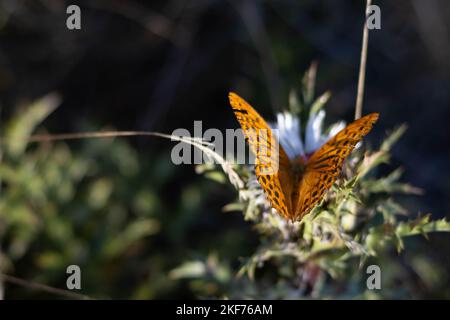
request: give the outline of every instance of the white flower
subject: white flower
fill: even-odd
[[[296,117],[294,117],[291,113],[286,112],[277,114],[277,123],[273,124],[273,129],[278,130],[279,140],[281,145],[290,159],[294,159],[296,156],[305,154],[302,141],[300,136],[301,130],[299,119]]]
[[[298,156],[306,157],[317,150],[333,136],[345,127],[345,122],[341,121],[332,125],[326,135],[322,131],[322,126],[325,115],[325,110],[320,110],[319,112],[310,114],[306,127],[305,141],[302,141],[301,132],[301,125],[299,119],[288,112],[280,113],[277,116],[277,123],[272,124],[273,129],[278,130],[279,140],[281,145],[290,159],[293,159]]]

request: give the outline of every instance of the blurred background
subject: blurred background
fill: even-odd
[[[289,89],[298,88],[304,72],[313,61],[318,62],[317,92],[332,91],[332,97],[327,107],[327,124],[342,118],[348,122],[353,120],[365,1],[338,0],[226,1],[219,0],[123,1],[0,0],[0,131],[2,135],[21,125],[24,131],[36,125],[38,133],[57,133],[112,129],[157,131],[169,133],[178,128],[193,130],[194,120],[203,120],[203,128],[238,128],[227,101],[227,92],[235,91],[245,98],[268,119],[287,106]],[[184,262],[206,256],[210,264],[224,263],[222,279],[256,248],[257,236],[238,212],[222,213],[222,207],[236,198],[236,192],[228,185],[211,181],[196,173],[194,166],[175,166],[170,162],[171,141],[155,138],[96,139],[34,145],[26,149],[20,145],[7,152],[0,149],[0,244],[0,266],[3,272],[64,289],[67,265],[76,264],[82,268],[83,293],[94,297],[147,299],[156,298],[193,298],[201,294],[219,295],[226,282],[197,283],[177,280],[177,267]],[[390,130],[403,123],[408,124],[408,131],[394,149],[394,165],[405,169],[403,180],[425,190],[425,195],[406,199],[404,204],[414,213],[432,213],[434,218],[450,217],[449,177],[450,147],[450,2],[443,0],[375,1],[381,9],[381,30],[370,31],[365,97],[363,113],[381,112],[381,118],[368,140],[374,145]],[[410,251],[426,251],[425,261],[412,261],[405,252],[398,259],[411,270],[411,278],[417,278],[416,269],[426,265],[432,274],[414,289],[418,298],[450,297],[450,237],[445,234],[436,234],[427,241],[412,239],[408,244]],[[5,298],[46,298],[55,296],[6,283],[0,289]],[[66,9],[72,3],[81,7],[81,30],[68,30]],[[50,93],[56,93],[42,102],[52,106],[34,115],[27,112],[30,103]]]

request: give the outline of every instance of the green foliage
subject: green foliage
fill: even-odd
[[[165,253],[153,244],[162,227],[161,211],[165,211],[156,191],[170,176],[172,171],[164,168],[167,163],[167,158],[151,159],[148,166],[142,165],[143,161],[132,147],[120,139],[91,139],[73,143],[75,148],[69,148],[65,142],[48,142],[29,145],[26,139],[35,129],[57,106],[56,96],[48,96],[24,108],[19,109],[16,116],[2,127],[1,137],[5,138],[0,147],[0,193],[0,270],[4,273],[10,273],[29,280],[65,288],[66,268],[73,263],[81,266],[83,278],[83,292],[94,297],[140,297],[141,293],[146,297],[158,296],[173,285],[168,281],[147,281],[148,273],[142,273],[139,280],[137,276],[144,260],[149,259],[148,267],[162,280],[165,276],[165,261],[160,257]],[[8,286],[5,297],[11,297],[18,288]],[[34,292],[35,296],[41,296],[43,292]]]
[[[441,266],[423,255],[416,254],[408,246],[408,239],[413,236],[450,231],[450,225],[445,219],[431,220],[431,214],[412,216],[397,195],[420,195],[422,190],[401,181],[402,169],[396,169],[384,175],[391,159],[391,149],[407,128],[402,126],[395,130],[375,149],[361,147],[354,151],[345,163],[342,174],[319,205],[300,222],[291,223],[274,214],[255,178],[252,167],[227,163],[200,141],[189,142],[201,147],[219,165],[207,164],[198,166],[196,171],[214,182],[203,179],[185,184],[179,193],[164,201],[162,191],[172,176],[174,167],[168,160],[167,153],[151,159],[139,154],[122,139],[91,139],[74,142],[70,149],[65,142],[29,144],[26,139],[56,107],[59,98],[50,95],[22,109],[1,128],[1,136],[6,138],[0,145],[0,267],[2,272],[61,288],[65,287],[66,266],[73,264],[80,265],[83,273],[83,294],[93,297],[130,298],[204,297],[233,298],[394,298],[417,297],[411,288],[399,289],[396,284],[400,281],[408,284],[402,264],[397,258],[400,253],[409,253],[410,268],[417,273],[425,287],[438,287],[440,278],[445,272]],[[227,182],[239,192],[239,200],[224,206],[223,212],[242,211],[244,228],[227,227],[221,224],[222,216],[203,208],[208,195],[222,188]],[[305,82],[308,89],[299,94],[292,92],[290,109],[303,119],[323,108],[330,94],[313,99],[314,84]],[[382,268],[383,291],[367,291],[365,267],[370,264],[377,264]],[[8,286],[5,297],[48,297],[40,292],[24,293]],[[252,226],[255,232],[251,234],[246,225]],[[255,236],[255,241],[250,243],[248,237]],[[311,82],[314,77],[310,74],[306,79]],[[205,222],[216,227],[205,227]],[[211,187],[220,182],[216,189]]]
[[[223,187],[202,178],[180,181],[179,172],[189,172],[189,167],[179,168],[177,176],[176,168],[170,161],[170,152],[150,156],[136,151],[125,139],[87,139],[71,141],[28,143],[29,134],[46,134],[41,122],[57,107],[58,97],[50,95],[19,109],[9,121],[3,121],[0,136],[0,271],[24,279],[64,289],[66,285],[66,267],[73,264],[80,265],[82,273],[82,293],[92,298],[115,298],[138,299],[214,296],[221,294],[233,279],[231,270],[225,262],[230,257],[248,252],[248,234],[239,229],[222,229],[220,219],[226,217],[209,212],[205,207],[209,192],[222,191]],[[6,298],[59,298],[38,290],[30,291],[12,284],[0,284]],[[230,179],[239,187],[242,181],[223,158],[210,154],[228,175],[223,177],[222,183]],[[188,140],[200,148],[204,144]],[[215,254],[210,253],[212,248],[218,248]]]
[[[397,195],[418,195],[423,191],[400,181],[402,170],[397,169],[386,175],[380,174],[380,168],[390,163],[391,149],[405,131],[405,126],[401,126],[386,137],[379,148],[371,150],[361,146],[354,151],[345,162],[342,174],[330,191],[316,208],[300,222],[290,223],[272,212],[260,186],[255,181],[253,169],[247,165],[237,169],[247,186],[239,190],[240,200],[227,206],[226,210],[242,210],[244,219],[251,222],[259,237],[259,245],[251,256],[245,258],[236,274],[236,281],[231,283],[223,295],[230,298],[373,298],[406,297],[412,294],[397,289],[392,284],[400,272],[394,257],[390,258],[391,248],[399,252],[405,249],[404,238],[420,234],[426,237],[431,232],[450,232],[450,223],[445,220],[432,221],[429,214],[415,218],[395,199]],[[315,80],[309,75],[316,72],[310,70],[305,77],[302,95],[292,92],[290,99],[290,110],[301,117],[303,124],[311,113],[317,113],[329,98],[328,92],[316,100],[312,100],[314,84],[307,82]],[[379,264],[383,271],[383,290],[374,293],[366,288],[366,265]],[[201,273],[185,272],[186,276],[205,279]],[[177,272],[179,277],[183,276],[182,272]]]

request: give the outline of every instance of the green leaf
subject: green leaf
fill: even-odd
[[[169,276],[171,279],[176,280],[186,278],[197,278],[201,277],[205,275],[207,270],[205,263],[202,261],[188,261],[174,269],[170,271]]]
[[[407,128],[407,126],[405,125],[401,125],[401,126],[394,130],[384,141],[381,146],[380,150],[385,152],[389,152],[392,148],[392,147],[400,138],[405,132]]]
[[[53,112],[60,103],[60,97],[56,94],[48,94],[25,108],[25,110],[21,110],[21,115],[17,114],[15,119],[9,123],[5,133],[6,138],[8,142],[6,149],[11,156],[17,156],[23,153],[27,144],[27,139],[41,122],[49,115]]]
[[[310,66],[303,76],[302,85],[304,102],[307,106],[311,105],[312,102],[314,98],[315,92],[315,88],[317,69],[317,65],[319,65],[315,62],[312,62]]]
[[[331,92],[328,91],[324,93],[321,96],[316,99],[312,105],[310,110],[310,114],[314,114],[318,113],[329,100],[331,96]]]
[[[424,235],[431,232],[450,232],[450,224],[445,218],[438,220],[430,221],[431,214],[428,214],[424,216],[411,221],[401,222],[396,228],[396,233],[399,237],[403,237],[416,235],[420,234]]]
[[[105,249],[105,254],[109,257],[114,257],[123,253],[126,248],[147,236],[153,235],[159,232],[160,226],[158,221],[154,219],[139,219],[129,224],[124,231],[116,235],[111,239],[107,242],[107,246]]]
[[[289,93],[289,108],[290,112],[296,115],[300,115],[302,111],[302,107],[297,93],[296,91],[292,89]]]

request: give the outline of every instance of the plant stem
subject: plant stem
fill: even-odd
[[[0,274],[0,277],[3,281],[15,284],[24,287],[34,290],[42,291],[63,297],[71,299],[82,299],[80,300],[92,299],[89,297],[84,295],[61,289],[49,286],[39,283],[29,281],[25,280],[12,276],[4,274]]]
[[[362,109],[364,93],[365,79],[366,68],[368,40],[367,14],[372,1],[371,0],[367,0],[366,4],[365,15],[362,44],[359,73],[357,96],[355,111],[355,120],[360,118],[362,115]]]

